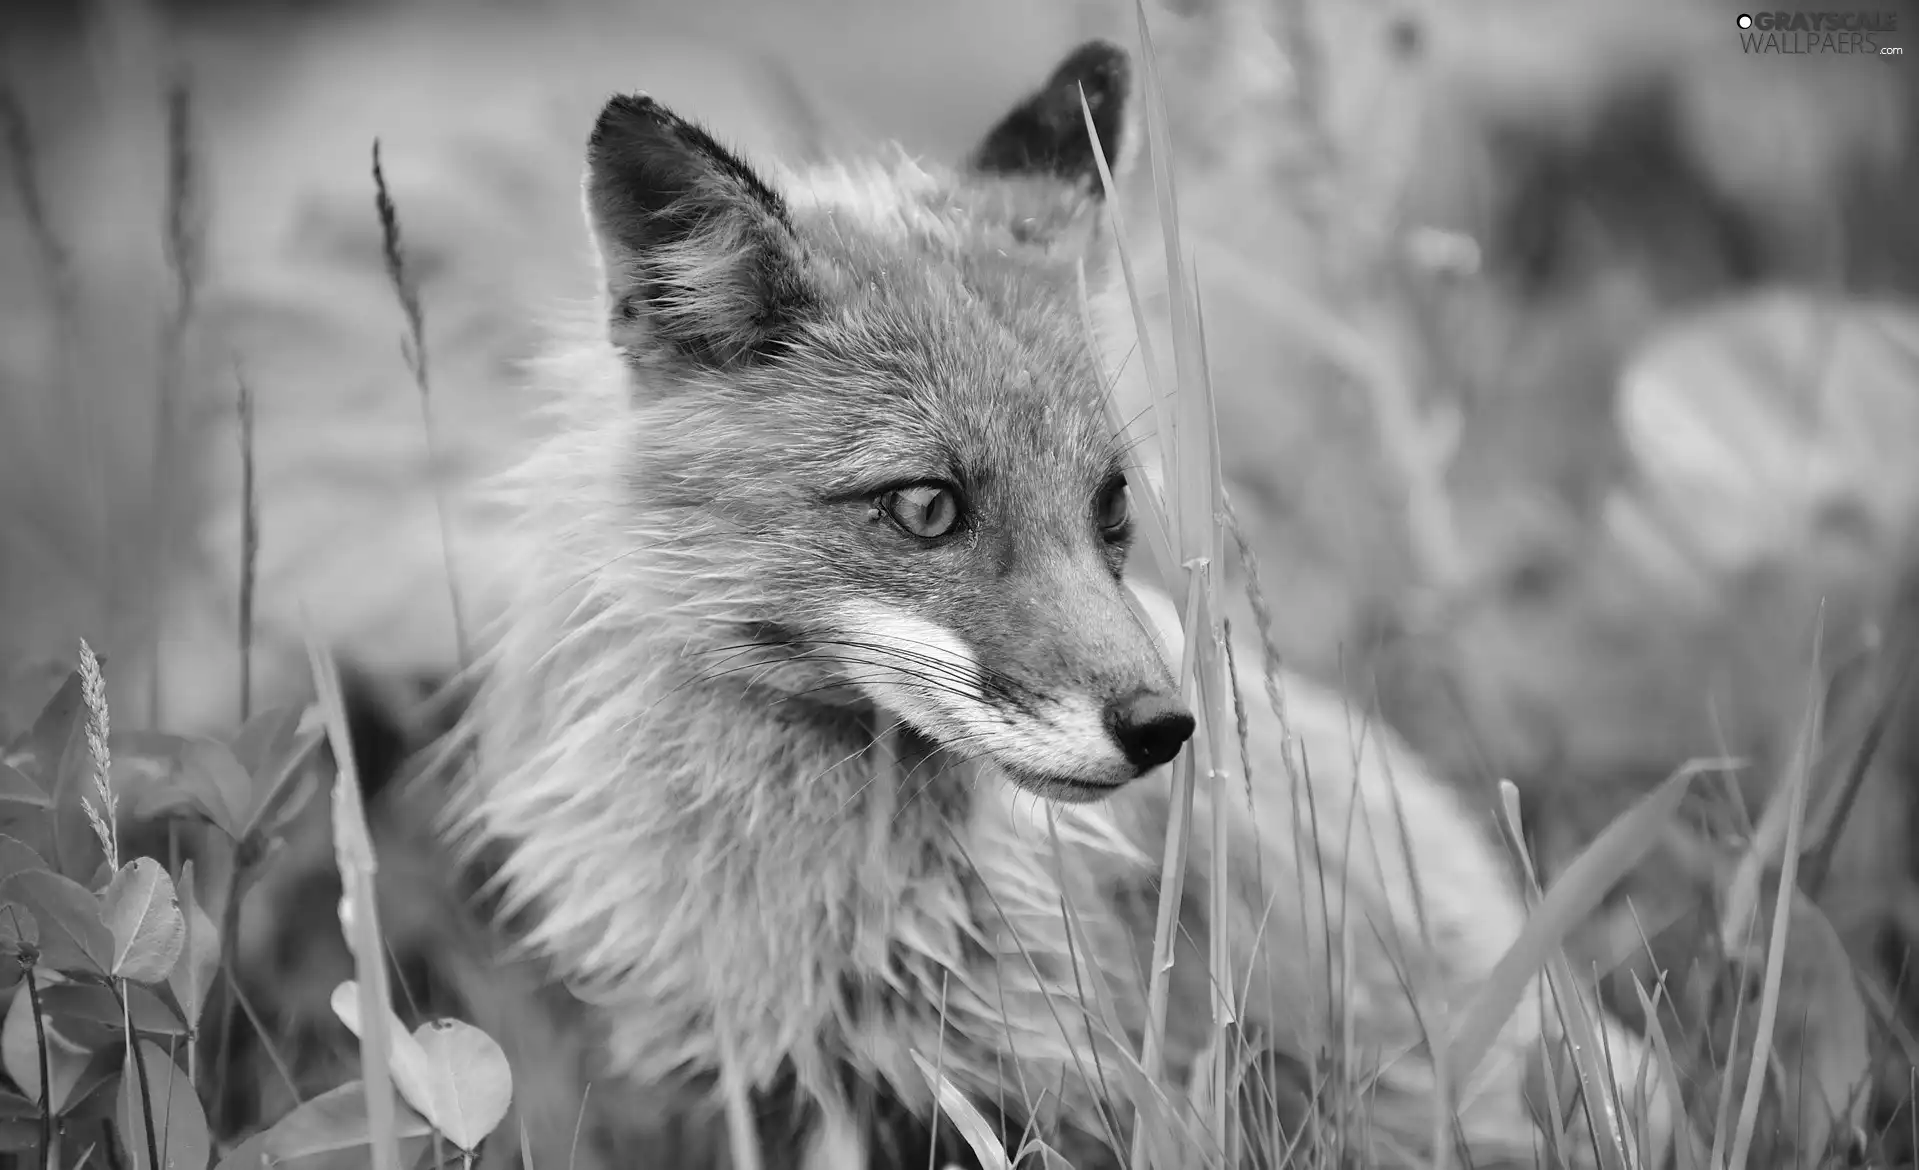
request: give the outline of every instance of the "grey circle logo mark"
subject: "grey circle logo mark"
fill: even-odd
[[[1749,14],[1740,14],[1736,20],[1737,25],[1741,30],[1749,29],[1754,25],[1753,17]]]

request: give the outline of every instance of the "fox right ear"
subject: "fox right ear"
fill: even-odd
[[[710,366],[755,361],[775,350],[815,304],[783,200],[767,183],[705,132],[647,96],[615,96],[603,108],[589,141],[586,186],[587,213],[604,268],[611,341],[630,356],[649,356],[663,350],[678,358]]]
[[[1124,172],[1131,132],[1127,124],[1131,109],[1131,61],[1125,49],[1108,41],[1092,40],[1078,46],[1063,59],[1040,87],[1015,106],[990,130],[968,160],[979,173],[1015,176],[1048,176],[1079,187],[1096,199],[1103,194],[1093,142],[1086,128],[1086,114],[1089,110],[1104,160],[1116,179]]]

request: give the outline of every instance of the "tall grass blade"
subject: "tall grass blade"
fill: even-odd
[[[1118,1052],[1120,1073],[1135,1109],[1133,1151],[1129,1164],[1138,1167],[1170,1167],[1176,1164],[1176,1147],[1171,1144],[1174,1137],[1185,1137],[1189,1142],[1198,1141],[1176,1118],[1159,1084],[1159,1078],[1124,1050],[1125,1026],[1115,997],[1096,963],[1083,963],[1099,1020]],[[1092,954],[1091,937],[1071,898],[1061,898],[1062,914],[1075,947],[1081,955]],[[1056,827],[1049,827],[1057,865],[1061,848]]]
[[[1910,709],[1909,695],[1919,671],[1919,649],[1910,632],[1881,653],[1893,666],[1891,677],[1884,680],[1880,701],[1874,707],[1831,810],[1805,862],[1803,886],[1807,898],[1817,902],[1830,871],[1833,859],[1858,797],[1885,738],[1899,713]]]
[[[1543,970],[1567,933],[1598,906],[1605,894],[1649,852],[1676,811],[1692,779],[1702,773],[1732,766],[1732,760],[1690,761],[1608,826],[1546,891],[1517,938],[1487,978],[1482,989],[1463,1012],[1447,1046],[1450,1079],[1458,1092],[1471,1080],[1507,1019],[1511,1017],[1529,982]]]
[[[1689,1123],[1679,1076],[1679,1068],[1666,1032],[1660,1021],[1655,1001],[1635,976],[1634,987],[1647,1021],[1646,1030],[1651,1042],[1673,1119],[1674,1170],[1700,1170],[1704,1156],[1698,1137]]]
[[[1093,146],[1093,153],[1114,235],[1114,247],[1135,326],[1139,357],[1148,391],[1148,414],[1161,450],[1161,482],[1169,482],[1172,475],[1171,434],[1171,409],[1165,403],[1164,369],[1159,364],[1132,259],[1120,206],[1119,193],[1082,92],[1081,99],[1082,114]],[[1165,506],[1160,492],[1142,483],[1142,488],[1152,495],[1157,506]],[[1168,524],[1169,548],[1178,541]],[[1173,579],[1169,569],[1168,585]]]
[[[1136,513],[1145,536],[1150,555],[1163,585],[1176,580],[1178,563],[1170,539],[1161,495],[1138,455],[1141,441],[1135,423],[1129,422],[1117,397],[1109,388],[1105,403],[1109,420],[1122,445],[1129,493],[1138,506]],[[1084,330],[1097,363],[1099,359],[1099,334],[1094,318],[1083,262],[1075,268]]]
[[[1174,790],[1161,869],[1148,995],[1148,1014],[1139,1063],[1155,1082],[1161,1077],[1166,1015],[1180,909],[1183,903],[1190,844],[1190,829],[1196,780],[1195,748],[1189,744],[1174,761]],[[1183,691],[1190,697],[1195,689],[1191,677],[1196,657],[1193,633],[1204,614],[1204,581],[1199,574],[1188,577],[1187,615],[1183,627],[1188,633],[1182,659]],[[1166,1162],[1146,1162],[1146,1137],[1143,1126],[1135,1128],[1132,1164],[1141,1167],[1159,1166],[1165,1170]]]
[[[966,1097],[941,1071],[915,1051],[911,1057],[934,1093],[938,1108],[949,1116],[979,1163],[981,1170],[1012,1170],[992,1127]]]
[[[1731,1167],[1745,1167],[1764,1094],[1778,1012],[1791,910],[1797,885],[1801,841],[1813,763],[1821,737],[1823,693],[1820,676],[1824,623],[1823,612],[1814,634],[1812,677],[1809,681],[1803,737],[1796,764],[1789,775],[1785,794],[1785,841],[1774,908],[1756,1032],[1729,1161]]]
[[[400,1170],[396,1100],[388,1055],[392,1049],[389,1032],[390,998],[374,882],[377,866],[365,815],[336,665],[310,627],[307,634],[308,654],[323,723],[338,769],[334,785],[333,814],[336,853],[342,884],[342,928],[354,959],[361,1033],[359,1046],[365,1086],[373,1170]]]
[[[1227,700],[1218,616],[1218,586],[1212,569],[1221,548],[1216,434],[1191,282],[1179,248],[1165,112],[1142,7],[1139,11],[1141,52],[1146,64],[1143,100],[1147,108],[1151,163],[1167,249],[1167,270],[1175,316],[1176,402],[1163,408],[1166,393],[1118,208],[1118,194],[1082,94],[1082,111],[1113,220],[1116,251],[1139,338],[1162,457],[1160,492],[1142,494],[1149,509],[1159,507],[1159,532],[1149,529],[1167,586],[1181,577],[1174,568],[1186,568],[1185,643],[1181,656],[1182,688],[1197,709],[1199,732],[1174,764],[1174,797],[1164,851],[1148,993],[1148,1014],[1139,1063],[1151,1079],[1160,1076],[1167,1004],[1189,849],[1189,835],[1199,760],[1212,760]],[[1136,1123],[1132,1162],[1147,1166],[1148,1127]],[[1228,972],[1212,971],[1217,984],[1231,984]],[[1194,449],[1183,453],[1177,440],[1183,433]]]
[[[238,599],[239,685],[239,711],[242,724],[251,718],[253,649],[259,546],[258,495],[256,479],[255,406],[252,392],[243,372],[235,367],[241,465],[241,554]]]
[[[444,493],[439,484],[439,461],[437,435],[433,417],[422,302],[406,265],[396,207],[388,190],[382,166],[380,144],[376,138],[372,146],[372,176],[375,187],[375,207],[381,228],[383,256],[389,281],[402,310],[407,330],[402,340],[402,350],[418,392],[429,473],[434,483],[434,498],[456,647],[463,674],[471,663],[466,617],[462,599]]]
[[[1615,1077],[1597,1025],[1587,1004],[1597,1002],[1596,994],[1590,1001],[1559,944],[1566,931],[1561,931],[1547,957],[1545,970],[1564,1036],[1571,1042],[1574,1069],[1580,1081],[1582,1098],[1596,1152],[1603,1170],[1626,1170],[1633,1165],[1615,1094]],[[1531,902],[1536,904],[1541,896],[1535,869],[1523,835],[1517,789],[1510,781],[1501,781],[1501,808],[1514,850],[1521,862]]]
[[[1193,318],[1192,301],[1186,290],[1187,272],[1180,239],[1177,198],[1172,171],[1173,154],[1161,82],[1143,0],[1135,0],[1142,80],[1141,95],[1148,141],[1148,158],[1160,224],[1168,286],[1175,373],[1173,409],[1168,419],[1172,429],[1162,434],[1166,482],[1184,482],[1183,464],[1190,440],[1180,434],[1188,420],[1190,388],[1200,380],[1197,327]],[[1194,517],[1190,503],[1174,506],[1174,542],[1186,551],[1197,534],[1192,528]]]
[[[194,148],[192,91],[184,80],[176,79],[167,87],[167,161],[164,238],[167,265],[174,278],[174,305],[162,328],[150,507],[148,564],[153,581],[161,581],[172,544],[176,485],[176,438],[187,346],[206,262],[205,216],[201,178]],[[162,636],[160,602],[162,589],[145,590],[144,605],[148,655],[147,723],[158,727],[163,718],[161,686]]]

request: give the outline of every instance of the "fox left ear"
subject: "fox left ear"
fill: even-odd
[[[1082,44],[1066,56],[1038,90],[1026,97],[991,129],[969,159],[971,170],[992,175],[1050,177],[1078,187],[1097,199],[1103,195],[1093,141],[1088,134],[1080,97],[1083,92],[1106,164],[1116,178],[1123,174],[1131,87],[1131,64],[1127,51],[1107,41],[1095,40]]]
[[[613,344],[630,355],[667,353],[681,360],[711,366],[754,361],[775,350],[803,321],[818,302],[783,200],[759,175],[700,128],[646,96],[621,96],[606,103],[589,141],[586,186],[587,211],[604,269]]]

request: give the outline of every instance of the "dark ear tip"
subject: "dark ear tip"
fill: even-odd
[[[614,95],[605,103],[595,123],[589,139],[589,150],[597,152],[618,141],[657,136],[662,131],[669,131],[680,121],[671,111],[644,93]]]
[[[1046,175],[1088,188],[1095,198],[1099,196],[1098,163],[1086,130],[1081,105],[1082,93],[1107,165],[1117,167],[1132,77],[1132,63],[1128,51],[1109,41],[1094,38],[1078,45],[1059,60],[1045,82],[1003,117],[971,155],[971,169],[984,174]]]
[[[1121,46],[1103,39],[1094,39],[1082,43],[1066,55],[1048,80],[1047,88],[1076,86],[1085,92],[1088,103],[1096,108],[1105,99],[1116,96],[1123,97],[1130,85],[1132,68],[1130,54]]]

